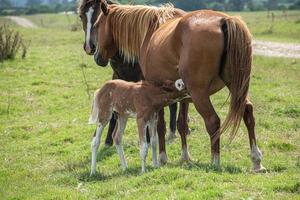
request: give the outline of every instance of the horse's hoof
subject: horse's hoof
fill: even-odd
[[[91,178],[93,176],[97,173],[95,172],[91,172],[90,175]]]
[[[188,164],[191,160],[189,153],[187,149],[183,150],[182,149],[181,159],[181,163],[187,162]]]
[[[173,142],[176,137],[175,133],[174,133],[170,131],[167,137],[167,143],[169,143]]]
[[[105,148],[109,148],[109,147],[113,146],[113,144],[107,143],[105,143]]]
[[[256,173],[266,173],[267,172],[266,168],[261,165],[256,167],[252,170]]]
[[[160,165],[165,165],[167,163],[168,159],[168,158],[165,152],[161,152],[163,153],[160,153],[159,158]]]

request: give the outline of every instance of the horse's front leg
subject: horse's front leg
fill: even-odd
[[[181,137],[182,152],[181,159],[183,161],[188,161],[190,160],[190,156],[188,150],[188,148],[186,138],[188,137],[186,137],[189,132],[188,123],[188,111],[189,103],[187,102],[182,101],[181,103],[180,101],[180,107],[178,119],[177,123],[178,131]]]
[[[256,172],[265,172],[266,170],[261,163],[262,159],[262,154],[260,150],[257,145],[256,141],[255,128],[255,120],[253,112],[253,106],[249,99],[247,99],[247,101],[244,114],[243,119],[248,131],[249,141],[250,142],[251,158],[253,165],[253,170]]]
[[[171,142],[172,140],[176,138],[176,134],[175,136],[176,130],[176,121],[177,107],[177,103],[175,103],[170,105],[169,104],[170,117],[169,132],[167,137],[167,141]]]
[[[168,158],[166,153],[165,142],[165,137],[166,129],[164,117],[164,109],[161,109],[158,113],[157,131],[159,140],[159,158],[160,164],[164,164],[167,163]]]

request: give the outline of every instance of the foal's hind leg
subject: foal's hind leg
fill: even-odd
[[[155,115],[157,114],[154,114],[153,119],[151,121],[150,126],[149,124],[150,139],[152,150],[152,155],[153,167],[158,167],[157,154],[157,133],[156,129],[157,125],[157,117]]]
[[[96,130],[92,140],[91,146],[92,150],[92,154],[91,169],[91,174],[89,175],[92,175],[96,173],[96,163],[97,153],[100,143],[102,132],[106,124],[107,123],[99,123]]]
[[[169,142],[176,138],[176,134],[175,136],[176,130],[176,119],[177,107],[177,103],[176,103],[169,105],[170,117],[170,122],[169,126],[170,126],[169,132],[167,137],[167,141],[169,141]]]
[[[261,163],[262,159],[262,154],[258,147],[257,146],[256,142],[255,129],[255,119],[253,113],[253,106],[248,97],[247,101],[243,118],[248,131],[249,140],[250,144],[251,154],[251,158],[253,165],[253,170],[256,172],[265,172],[266,170],[262,165]]]
[[[184,161],[189,161],[190,159],[189,153],[188,151],[187,140],[186,142],[187,136],[189,130],[188,129],[187,119],[188,115],[187,116],[188,110],[188,103],[186,102],[180,102],[180,109],[177,124],[178,130],[181,137],[182,153],[181,160]]]
[[[142,173],[146,172],[146,159],[148,152],[148,146],[146,136],[146,132],[148,124],[147,125],[143,118],[140,118],[138,119],[137,120],[139,134],[140,144],[140,153]]]
[[[118,125],[117,130],[114,136],[113,135],[115,146],[116,144],[116,149],[120,159],[122,169],[125,170],[127,167],[127,163],[125,157],[123,148],[122,143],[122,139],[126,125],[128,117],[118,116]]]

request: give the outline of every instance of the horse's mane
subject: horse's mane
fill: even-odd
[[[126,61],[130,62],[134,62],[139,56],[141,46],[145,40],[146,34],[150,31],[155,31],[161,24],[165,22],[169,19],[174,17],[175,9],[172,4],[166,4],[160,7],[149,6],[133,5],[112,5],[110,11],[108,18],[111,28],[113,37],[116,43],[117,47],[122,53]]]

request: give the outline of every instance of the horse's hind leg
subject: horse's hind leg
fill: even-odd
[[[201,89],[192,90],[191,95],[194,103],[197,110],[203,118],[205,123],[206,129],[208,132],[210,136],[211,146],[211,158],[212,164],[218,167],[220,166],[220,141],[219,137],[216,141],[214,136],[219,133],[218,132],[220,128],[220,119],[216,113],[214,109],[210,100],[208,91]]]
[[[114,130],[116,126],[117,118],[117,116],[118,118],[117,113],[114,112],[112,117],[109,123],[109,126],[105,142],[105,145],[110,146],[114,145],[113,144],[113,140],[112,135]]]
[[[170,125],[169,133],[167,137],[167,141],[171,141],[176,138],[176,134],[175,136],[176,130],[176,119],[177,107],[177,103],[175,103],[170,105],[169,104],[170,118],[170,122],[169,127]]]
[[[187,122],[188,118],[188,105],[190,105],[186,102],[180,102],[180,109],[177,123],[178,131],[181,137],[182,153],[181,160],[184,161],[189,161],[190,159],[186,138],[187,135],[189,130],[188,131],[188,126]]]
[[[164,117],[164,109],[161,109],[158,113],[157,131],[159,140],[159,158],[160,164],[164,164],[167,163],[168,158],[166,153],[165,142],[165,137],[166,129]]]
[[[256,172],[265,172],[266,170],[262,165],[261,163],[262,159],[262,154],[258,147],[256,143],[255,128],[255,119],[253,113],[253,106],[249,99],[247,99],[247,101],[244,114],[243,119],[248,131],[249,141],[250,142],[251,158],[253,165],[253,170]]]
[[[122,143],[122,139],[126,125],[128,117],[118,116],[118,123],[117,130],[114,136],[113,135],[114,142],[116,146],[116,149],[120,159],[122,169],[125,170],[127,167],[127,163],[125,157],[123,148]]]

